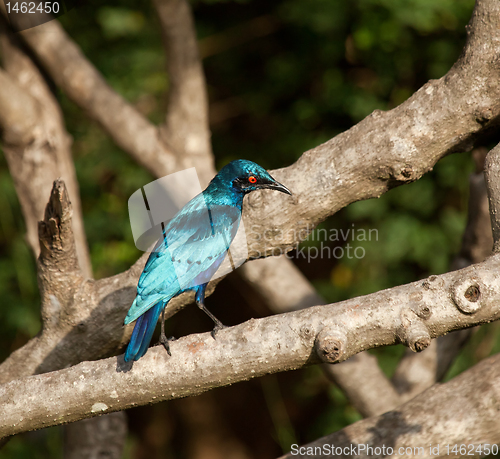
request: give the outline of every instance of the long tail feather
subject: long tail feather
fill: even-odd
[[[159,316],[164,305],[163,301],[160,301],[138,318],[134,327],[133,333],[125,354],[124,360],[127,362],[134,360],[136,361],[144,355],[147,351],[158,320]]]

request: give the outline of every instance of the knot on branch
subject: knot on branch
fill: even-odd
[[[482,307],[483,301],[483,294],[486,290],[482,281],[475,277],[466,277],[464,278],[459,278],[452,287],[452,297],[455,304],[459,310],[465,314],[472,314],[478,311]]]
[[[412,303],[409,308],[403,308],[401,312],[401,321],[400,340],[408,346],[413,352],[421,352],[429,346],[431,342],[431,337],[428,328],[420,316],[423,315],[425,319],[430,317],[430,308],[423,304]]]
[[[322,329],[318,334],[315,341],[316,352],[321,360],[326,363],[334,363],[339,362],[346,351],[347,337],[344,331],[337,327],[331,326]]]
[[[489,121],[491,121],[494,116],[493,110],[489,107],[485,107],[487,108],[480,109],[475,112],[474,115],[477,122],[479,124],[482,126],[486,125]]]
[[[406,183],[411,182],[417,179],[417,178],[412,166],[408,164],[396,164],[390,168],[390,180],[396,181],[402,183]]]
[[[45,257],[49,256],[51,252],[58,251],[68,251],[74,243],[72,229],[72,207],[64,181],[61,178],[54,181],[49,200],[45,210],[44,220],[38,223],[38,229],[41,251],[41,256]]]
[[[409,306],[410,308],[415,314],[417,316],[421,319],[426,320],[430,318],[432,314],[432,311],[430,307],[426,304],[422,302],[411,302]]]

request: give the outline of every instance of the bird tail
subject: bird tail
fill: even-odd
[[[160,301],[153,306],[137,319],[132,335],[125,354],[124,360],[127,362],[134,360],[136,361],[144,355],[147,351],[160,314],[164,306],[164,302]]]

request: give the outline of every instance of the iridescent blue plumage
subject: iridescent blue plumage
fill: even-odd
[[[244,195],[254,190],[266,188],[291,194],[287,188],[277,182],[261,167],[251,161],[237,160],[224,167],[214,178],[205,190],[187,203],[165,227],[162,238],[157,243],[147,262],[139,280],[136,297],[125,319],[125,325],[137,319],[133,333],[125,355],[125,361],[137,360],[146,353],[159,316],[170,299],[187,290],[194,290],[196,294],[196,302],[215,322],[214,333],[223,326],[204,306],[204,297],[206,285],[220,267],[237,232],[240,222]]]

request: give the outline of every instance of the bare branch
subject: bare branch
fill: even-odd
[[[86,277],[91,277],[92,273],[81,210],[78,185],[71,155],[71,139],[65,129],[61,110],[42,75],[14,37],[6,28],[0,16],[0,24],[3,61],[6,71],[0,75],[0,103],[2,110],[0,121],[4,136],[4,150],[20,201],[26,223],[28,241],[35,255],[39,253],[37,230],[38,221],[42,219],[46,200],[55,179],[61,177],[65,180],[73,200],[74,217],[73,224],[79,261],[82,271]]]
[[[118,145],[133,156],[136,161],[151,172],[162,176],[172,172],[178,168],[177,159],[171,150],[160,138],[158,129],[106,83],[102,76],[84,56],[79,48],[67,35],[57,20],[53,20],[35,28],[18,32],[38,58],[49,74],[71,99],[81,107],[94,119],[99,122]]]
[[[314,305],[325,304],[324,300],[318,295],[314,288],[297,267],[289,260],[284,256],[280,257],[271,257],[254,261],[243,265],[237,272],[242,275],[243,279],[252,287],[262,295],[274,313],[280,313],[303,309]]]
[[[416,350],[425,348],[431,339],[457,329],[470,327],[500,318],[500,281],[497,274],[500,264],[500,256],[496,255],[484,262],[461,270],[332,305],[314,307],[303,310],[247,322],[221,331],[215,341],[209,333],[187,336],[171,343],[172,357],[160,346],[150,350],[146,356],[132,366],[124,363],[122,356],[91,362],[84,362],[67,369],[12,381],[0,387],[0,437],[25,431],[78,420],[107,412],[118,411],[134,406],[198,394],[210,389],[280,371],[285,371],[320,362],[338,362],[369,348],[403,342]]]
[[[68,425],[65,430],[64,445],[64,451],[63,455],[65,459],[78,459],[99,458],[104,457],[108,459],[120,459],[122,455],[127,433],[127,422],[125,412],[115,412],[104,416],[83,420],[78,423]]]
[[[500,354],[487,359],[445,384],[435,385],[397,409],[379,416],[360,421],[332,434],[305,445],[302,450],[289,453],[281,458],[310,458],[331,457],[327,454],[307,454],[307,448],[317,448],[317,452],[322,451],[323,445],[333,445],[337,448],[342,448],[342,452],[334,455],[343,458],[352,457],[371,458],[395,455],[401,458],[417,457],[421,458],[457,456],[463,456],[473,450],[456,454],[451,451],[454,445],[492,445],[500,442],[500,420],[497,413],[500,408]],[[363,445],[374,449],[361,451],[359,455],[351,453],[351,448]],[[392,448],[392,452],[387,453],[387,448]],[[382,453],[382,446],[386,449],[386,453]],[[478,381],[482,383],[478,391]],[[450,448],[447,453],[446,444]],[[477,456],[489,453],[483,452]]]
[[[294,264],[284,256],[256,260],[241,267],[239,271],[247,282],[260,293],[272,310],[276,313],[298,310],[316,305],[325,304],[324,300],[318,295],[311,284]],[[337,365],[327,364],[322,366],[325,375],[341,388],[355,408],[365,416],[377,415],[394,408],[400,404],[399,397],[391,383],[378,366],[377,359],[365,352],[354,356],[347,361]]]
[[[419,354],[407,351],[401,360],[393,377],[393,382],[401,398],[401,402],[409,400],[442,379],[465,343],[471,335],[472,330],[468,329],[446,335],[432,342],[428,349]],[[483,172],[485,152],[483,148],[473,150],[473,155],[476,161],[476,173],[472,174],[469,179],[470,186],[468,218],[460,252],[452,264],[452,269],[459,269],[482,261],[490,254],[493,241],[491,228],[486,185]]]
[[[397,407],[401,402],[399,395],[390,381],[385,375],[380,368],[376,357],[365,351],[355,355],[346,361],[339,364],[331,365],[323,365],[322,367],[326,375],[343,390],[351,404],[365,417],[379,415]]]
[[[164,141],[169,143],[178,153],[188,157],[197,168],[203,184],[207,184],[215,173],[210,141],[210,133],[208,119],[208,103],[205,80],[199,55],[195,29],[190,6],[186,0],[154,0],[153,3],[157,11],[162,29],[163,39],[167,55],[167,61],[169,80],[169,90],[165,124],[160,128]]]
[[[500,250],[500,143],[487,154],[485,165],[485,174],[488,193],[491,222],[494,243],[493,248],[494,253],[498,253]]]
[[[267,231],[267,237],[253,240],[250,244],[252,258],[269,255],[279,247],[284,251],[293,246],[319,222],[352,202],[379,196],[392,187],[416,180],[431,169],[440,158],[450,153],[470,150],[477,138],[488,128],[498,124],[500,112],[500,94],[498,57],[500,53],[500,3],[494,0],[478,0],[468,30],[468,38],[463,54],[447,75],[438,80],[431,80],[401,105],[387,112],[375,111],[355,126],[325,143],[303,154],[297,162],[288,168],[274,171],[273,175],[292,190],[296,198],[277,196],[266,191],[249,197],[245,223],[249,228],[253,222],[259,222],[260,226],[254,225],[255,231]]]

